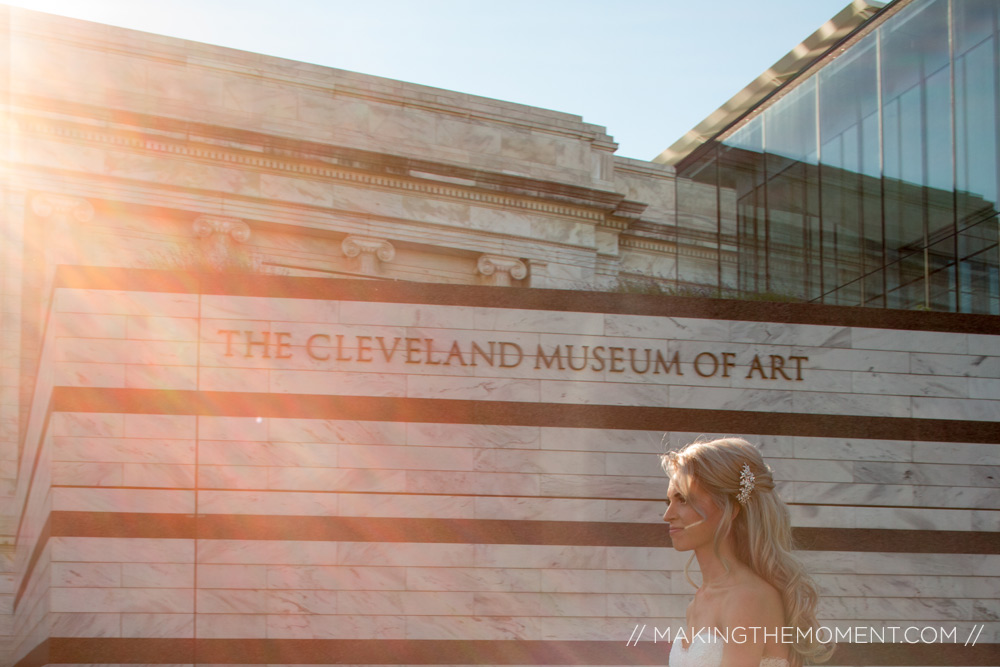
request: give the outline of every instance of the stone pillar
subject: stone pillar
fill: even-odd
[[[234,218],[207,215],[198,217],[193,224],[194,234],[201,239],[205,239],[202,243],[203,257],[206,267],[216,271],[241,268],[242,253],[237,244],[245,243],[250,238],[250,228],[244,221]]]
[[[388,240],[351,235],[342,240],[342,249],[345,255],[350,258],[358,258],[359,272],[367,275],[379,275],[382,263],[392,261],[395,255],[395,248]]]
[[[479,257],[477,264],[477,269],[484,277],[485,284],[496,286],[511,286],[512,280],[523,280],[527,275],[527,267],[520,259],[498,255],[484,254]]]

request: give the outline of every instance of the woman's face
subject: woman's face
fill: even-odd
[[[672,479],[668,488],[667,509],[662,519],[670,524],[669,531],[673,547],[679,551],[688,551],[706,545],[712,545],[722,514],[722,509],[716,506],[706,494],[699,490],[696,480],[690,481],[687,495],[682,492]]]

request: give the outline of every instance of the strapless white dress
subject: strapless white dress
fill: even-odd
[[[669,667],[721,667],[724,644],[722,640],[707,640],[700,635],[696,635],[693,639],[690,646],[685,648],[682,639],[678,637],[674,640],[669,656]],[[782,658],[763,658],[759,667],[789,667],[789,662]]]

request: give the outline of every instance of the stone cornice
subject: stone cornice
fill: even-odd
[[[11,7],[17,21],[0,21],[0,25],[10,32],[39,41],[62,44],[86,51],[115,54],[126,58],[201,70],[239,79],[276,83],[292,90],[302,90],[328,95],[359,98],[398,107],[425,109],[437,114],[480,120],[494,124],[564,136],[589,142],[600,150],[613,151],[616,145],[604,127],[584,122],[578,115],[544,109],[432,87],[208,44],[103,25]]]
[[[738,253],[711,247],[704,247],[692,245],[687,245],[674,241],[666,241],[655,239],[638,238],[633,236],[623,237],[618,238],[618,245],[624,250],[646,250],[663,254],[675,254],[681,257],[695,257],[699,259],[717,259],[721,256],[723,261],[728,263],[736,261]]]
[[[667,252],[672,253],[677,251],[678,245],[674,242],[652,239],[639,238],[630,236],[621,236],[618,241],[621,248],[626,248],[648,250],[659,252]]]
[[[608,218],[601,222],[600,226],[609,229],[620,232],[627,230],[630,226],[630,220],[618,218],[614,216],[609,216]]]
[[[688,245],[707,245],[715,247],[720,243],[720,237],[717,232],[703,229],[696,229],[671,225],[652,224],[642,221],[638,221],[630,226],[628,230],[629,237],[649,241],[659,241],[669,243],[682,243]],[[724,234],[721,238],[722,243],[732,243],[736,240]]]
[[[630,236],[621,236],[619,240],[619,246],[623,249],[646,250],[659,253],[676,254],[682,256],[693,257],[705,259],[716,259],[719,255],[719,249],[685,244],[678,241],[671,241]]]
[[[647,177],[660,178],[666,180],[673,180],[675,177],[675,168],[671,165],[650,162],[616,155],[614,158],[616,172],[640,175]]]
[[[602,224],[611,213],[635,219],[646,206],[642,203],[626,201],[621,194],[543,181],[527,177],[485,173],[428,163],[374,154],[359,157],[360,151],[335,149],[326,145],[326,154],[299,155],[308,142],[285,141],[289,148],[284,154],[260,152],[260,144],[266,142],[273,151],[273,143],[283,141],[279,137],[243,136],[241,149],[188,138],[183,140],[165,136],[170,128],[160,128],[154,133],[141,126],[131,130],[114,130],[30,115],[10,118],[14,131],[58,138],[84,143],[164,154],[228,166],[238,166],[422,194],[435,197],[455,199],[508,209],[517,209]],[[394,173],[376,173],[360,170],[366,166],[374,166],[387,162],[399,162],[388,169]],[[361,166],[350,168],[330,163],[342,162]],[[458,180],[471,182],[475,185],[456,184]],[[444,178],[427,178],[442,173]]]

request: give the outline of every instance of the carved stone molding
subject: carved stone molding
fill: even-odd
[[[522,280],[528,275],[527,267],[524,262],[516,258],[487,254],[480,256],[477,262],[477,269],[486,279],[487,284],[495,286],[510,286],[513,280]]]
[[[219,271],[241,268],[242,250],[236,245],[244,243],[249,240],[251,230],[247,223],[239,219],[219,216],[204,215],[196,218],[193,224],[193,232],[196,237],[203,239],[203,257],[207,268]]]
[[[379,273],[381,263],[393,261],[395,254],[395,248],[389,241],[382,239],[352,235],[345,238],[342,242],[342,250],[347,257],[359,259],[361,273],[372,275]]]
[[[274,170],[303,175],[309,178],[325,178],[355,186],[362,184],[382,188],[390,188],[408,193],[421,193],[428,196],[452,198],[469,202],[480,203],[596,222],[601,222],[607,217],[606,204],[607,193],[602,190],[593,192],[599,199],[598,209],[594,208],[590,196],[576,203],[521,196],[517,193],[492,192],[479,188],[383,174],[368,174],[355,168],[356,157],[344,158],[321,157],[331,162],[343,161],[347,165],[332,164],[324,165],[298,159],[285,159],[273,154],[252,155],[240,150],[227,150],[217,144],[199,143],[194,136],[184,140],[152,135],[140,138],[115,132],[99,130],[93,127],[71,127],[32,117],[24,119],[24,132],[45,136],[56,136],[63,140],[98,142],[119,148],[123,146],[168,155],[172,157],[185,156],[193,159],[208,160],[215,166],[235,166],[242,169],[251,168]]]
[[[31,203],[32,211],[39,217],[65,221],[75,220],[80,223],[85,223],[91,221],[94,215],[93,205],[86,199],[70,196],[50,194],[37,194],[32,199]]]

